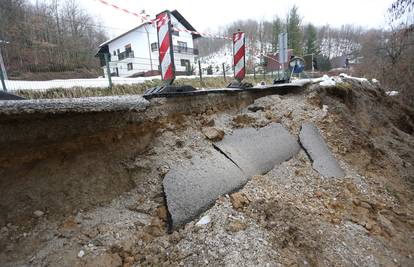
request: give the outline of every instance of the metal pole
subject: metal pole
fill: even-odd
[[[106,53],[103,55],[105,56],[106,68],[107,72],[107,76],[109,83],[109,88],[112,88],[113,85],[112,82],[110,69],[109,62],[109,55],[110,54]]]
[[[222,63],[223,71],[224,81],[226,81],[226,77],[225,68],[225,63]]]
[[[2,54],[1,47],[0,49],[0,72],[1,70],[3,74],[3,78],[6,80],[8,80],[8,78],[6,70],[3,59]]]
[[[0,70],[0,78],[2,85],[2,87],[4,91],[8,91],[7,90],[4,79],[3,72],[4,71]]]
[[[5,82],[5,78],[6,80],[8,79],[7,76],[6,70],[4,65],[3,56],[2,58],[1,47],[0,49],[0,78],[3,90],[6,91],[7,91],[6,85]]]
[[[254,80],[256,80],[256,77],[255,66],[253,66],[253,70]]]
[[[202,83],[202,76],[201,63],[199,59],[198,61],[199,71],[200,83]]]

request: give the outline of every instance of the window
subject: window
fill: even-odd
[[[172,35],[177,36],[179,36],[179,32],[174,30],[173,29]]]
[[[128,71],[133,70],[133,64],[132,63],[128,63],[127,66]]]
[[[114,49],[113,54],[115,57],[116,55],[116,51]]]
[[[187,43],[185,42],[179,41],[177,42],[178,46],[178,52],[187,52]]]
[[[117,53],[119,56],[120,52],[120,49],[117,49]]]
[[[158,50],[158,45],[155,41],[154,43],[151,43],[151,51],[153,52]]]
[[[178,42],[178,46],[185,48],[187,48],[187,43],[186,42],[178,41],[177,44]]]
[[[181,61],[181,66],[185,66],[184,67],[190,66],[190,61],[187,59],[183,59],[179,60]]]
[[[125,46],[125,51],[126,53],[130,53],[132,51],[131,44],[129,44]]]

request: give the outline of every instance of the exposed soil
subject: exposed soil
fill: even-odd
[[[79,190],[79,194],[72,195],[82,203],[89,198],[91,202],[84,208],[75,201],[48,203],[35,207],[20,206],[16,199],[15,209],[31,209],[28,217],[5,218],[0,223],[0,266],[179,266],[221,265],[238,266],[414,266],[414,135],[414,111],[386,96],[380,87],[366,82],[348,80],[334,87],[313,86],[303,93],[261,97],[249,106],[239,110],[211,110],[202,114],[184,115],[170,121],[155,122],[158,126],[147,131],[147,139],[139,131],[116,139],[106,146],[93,146],[44,157],[30,167],[10,169],[1,173],[15,177],[27,177],[28,181],[10,180],[27,193],[28,197],[41,199],[45,188],[62,185],[69,190]],[[192,155],[206,153],[212,146],[205,129],[219,133],[230,134],[234,128],[251,126],[262,127],[272,122],[280,122],[293,134],[298,135],[301,123],[306,121],[315,122],[347,176],[339,179],[326,179],[314,170],[310,160],[304,151],[266,174],[254,176],[239,192],[220,197],[200,218],[211,218],[207,224],[197,224],[197,220],[174,232],[167,233],[168,212],[165,206],[161,180],[176,161],[191,161]],[[86,189],[87,197],[82,192],[82,188],[96,188],[96,193]],[[67,163],[72,169],[71,175],[61,173],[69,169]],[[18,171],[25,171],[27,175],[18,175]],[[59,177],[73,177],[64,181]]]

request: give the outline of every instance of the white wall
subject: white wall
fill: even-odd
[[[118,70],[119,76],[123,77],[133,75],[133,74],[152,70],[158,70],[159,66],[159,55],[158,48],[156,51],[152,52],[149,45],[153,43],[158,43],[157,37],[157,33],[155,25],[144,25],[127,34],[110,42],[108,45],[111,56],[111,62],[110,64],[111,72],[116,72],[116,67]],[[185,54],[174,52],[174,59],[176,71],[186,71],[185,66],[181,66],[181,59],[188,59],[191,64],[195,64],[195,55],[191,54]],[[191,34],[186,32],[179,32],[179,36],[173,35],[173,45],[178,47],[178,41],[186,42],[188,48],[194,48],[193,40]],[[120,52],[124,52],[127,44],[131,44],[131,48],[134,53],[134,58],[126,58],[122,60],[118,60],[118,52],[114,57],[114,51],[120,50]],[[171,16],[174,27],[181,29],[185,29],[183,25],[173,16]],[[128,62],[133,64],[133,69],[128,71],[127,66]],[[106,76],[106,67],[103,67],[105,74]],[[147,35],[146,29],[149,31]]]

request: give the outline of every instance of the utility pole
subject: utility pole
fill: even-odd
[[[110,60],[109,53],[105,53],[104,55],[106,64],[107,76],[109,84],[109,88],[112,88],[113,85],[111,77],[110,66]]]
[[[150,41],[149,34],[147,27],[147,26],[145,23],[144,28],[145,30],[147,35],[147,39],[149,52],[150,64],[151,72],[153,71],[152,60],[152,54]]]

